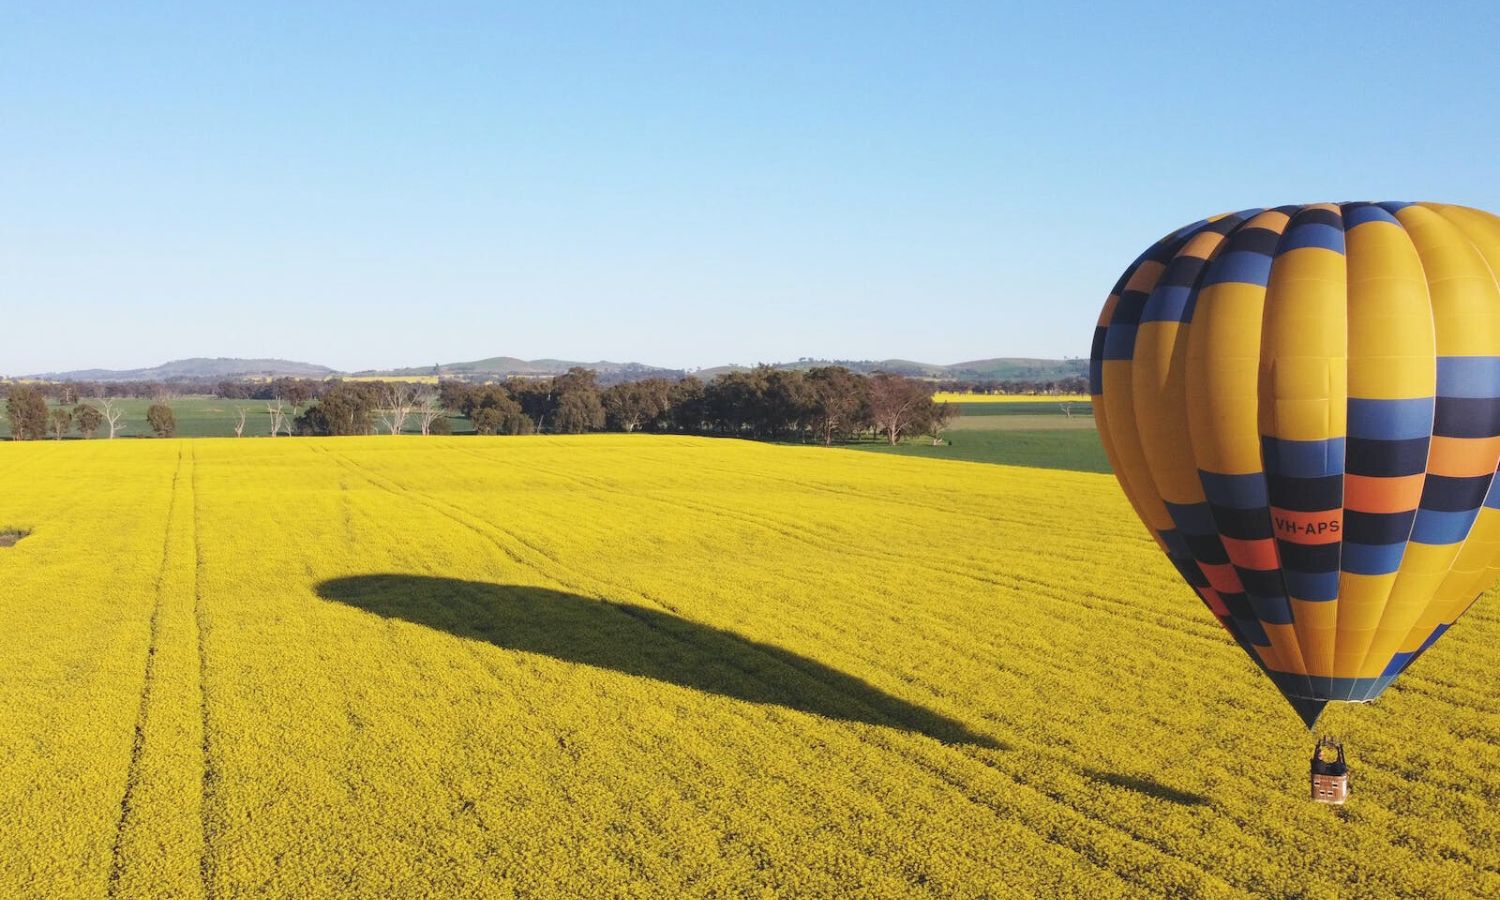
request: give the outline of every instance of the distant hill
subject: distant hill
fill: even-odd
[[[275,377],[324,378],[335,373],[334,369],[314,364],[277,359],[209,358],[188,358],[169,362],[155,367],[123,370],[91,369],[44,373],[28,377],[40,380],[63,381],[163,381],[177,379]]]
[[[772,364],[775,369],[800,369],[836,365],[864,374],[885,372],[923,378],[962,380],[1048,380],[1087,375],[1089,361],[1081,358],[1073,359],[999,358],[970,361],[944,365],[897,359],[875,360],[826,360],[805,358],[795,362]],[[750,368],[743,366],[721,366],[694,372],[700,377],[712,377],[720,373]]]
[[[362,371],[353,374],[360,376],[391,377],[406,377],[437,374],[454,377],[550,376],[565,373],[569,368],[580,367],[594,370],[602,377],[614,380],[626,380],[656,376],[678,377],[684,374],[681,370],[658,367],[632,362],[620,363],[607,361],[585,362],[551,359],[526,360],[513,357],[502,356],[472,361],[442,364],[435,366]]]

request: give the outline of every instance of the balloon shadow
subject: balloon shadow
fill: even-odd
[[[1148,778],[1094,770],[1084,770],[1085,775],[1091,779],[1184,806],[1203,806],[1209,804],[1209,799],[1203,795],[1177,789]]]
[[[963,724],[883,692],[864,681],[797,654],[654,609],[540,588],[415,575],[377,574],[327,580],[316,586],[319,596],[383,616],[490,643],[504,649],[528,652],[660,681],[749,702],[777,705],[834,719],[891,727],[919,733],[946,743],[998,748],[999,743],[969,731]]]

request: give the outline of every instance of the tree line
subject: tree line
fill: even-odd
[[[707,434],[770,440],[802,440],[828,444],[864,437],[897,443],[908,436],[929,435],[936,442],[959,410],[951,404],[933,402],[934,384],[895,374],[860,375],[838,365],[797,370],[764,367],[721,374],[707,381],[691,376],[675,379],[655,377],[604,385],[593,370],[579,368],[548,378],[511,378],[497,383],[312,380],[287,378],[266,382],[220,382],[213,393],[233,403],[235,435],[263,431],[273,436],[392,434],[413,431],[425,434],[452,434],[454,416],[465,417],[479,435],[572,434],[601,431]],[[8,387],[5,410],[15,439],[62,438],[74,428],[85,437],[121,435],[118,404],[108,395],[85,399],[76,391],[57,391],[58,385],[15,384]],[[170,436],[176,432],[170,397],[158,391],[146,416],[153,435]]]
[[[80,400],[76,395],[69,397],[63,405],[49,408],[47,393],[39,386],[27,384],[9,386],[6,391],[5,419],[10,423],[13,440],[34,440],[49,437],[60,440],[76,429],[86,440],[102,433],[113,439],[124,432],[123,413],[117,398],[103,397],[92,400]],[[175,415],[169,406],[162,402],[155,402],[147,409],[147,423],[158,437],[171,437],[176,431]],[[75,404],[70,409],[66,402]]]
[[[877,436],[894,443],[915,434],[940,435],[957,413],[956,406],[934,402],[932,384],[897,375],[860,375],[838,366],[786,371],[764,365],[752,370],[722,374],[708,381],[691,376],[674,380],[654,377],[603,386],[594,371],[578,367],[550,378],[512,378],[487,385],[445,380],[434,386],[401,382],[301,382],[288,378],[272,388],[274,401],[290,405],[290,433],[324,435],[391,433],[413,430],[426,434],[451,432],[451,415],[466,417],[479,435],[572,434],[601,431],[709,434],[755,438],[815,440],[827,444],[864,435]]]
[[[706,381],[690,375],[681,379],[649,378],[601,387],[590,370],[576,368],[552,379],[514,379],[484,386],[445,381],[438,387],[443,404],[469,418],[480,434],[563,433],[602,431],[708,434],[777,440],[813,440],[827,444],[864,435],[883,437],[893,443],[914,434],[940,435],[957,413],[955,405],[934,403],[932,384],[893,374],[860,375],[838,366],[792,371],[763,366],[747,371],[725,373]]]

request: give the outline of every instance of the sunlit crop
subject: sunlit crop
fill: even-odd
[[[343,375],[337,376],[337,380],[356,382],[377,382],[397,380],[403,382],[410,383],[431,384],[436,385],[441,380],[437,374],[426,374],[391,376],[369,375]]]
[[[582,437],[124,440],[0,445],[0,524],[33,531],[0,554],[0,689],[0,896],[754,896],[1500,896],[1500,611],[1488,597],[1372,707],[1331,710],[1323,724],[1346,738],[1355,774],[1352,802],[1338,811],[1306,801],[1308,738],[1296,718],[1169,568],[1109,477],[712,439],[603,435]]]
[[[1085,394],[984,394],[940,391],[933,394],[933,399],[937,402],[966,403],[1033,403],[1088,402],[1091,398]]]

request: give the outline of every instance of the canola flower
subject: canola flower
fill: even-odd
[[[1064,402],[1083,403],[1089,402],[1091,398],[1086,394],[1061,394],[1057,395],[1039,394],[986,394],[939,391],[933,394],[934,402],[967,403],[1060,403]]]
[[[0,522],[32,533],[0,554],[0,623],[9,651],[1,656],[0,895],[158,897],[870,895],[874,896],[1500,896],[1500,712],[1496,698],[1500,614],[1489,596],[1374,706],[1331,712],[1328,722],[1354,750],[1354,798],[1338,812],[1305,801],[1307,734],[1160,556],[1109,477],[699,438],[603,435],[579,437],[132,441],[0,444]]]
[[[440,375],[428,373],[430,374],[421,374],[393,376],[371,375],[346,375],[330,376],[328,380],[335,380],[351,382],[398,382],[436,385],[440,383]]]

